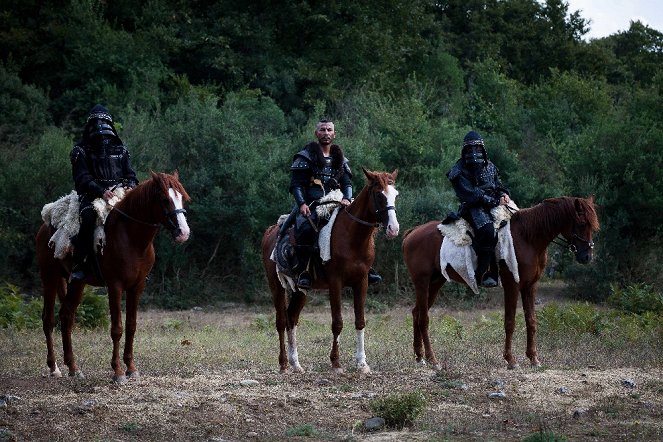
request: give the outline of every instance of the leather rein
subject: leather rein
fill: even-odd
[[[370,227],[379,228],[383,227],[386,221],[372,223],[361,219],[357,217],[348,211],[347,206],[343,208],[345,212],[350,218],[350,219],[360,224],[365,225]],[[374,210],[376,215],[388,212],[390,210],[396,211],[395,206],[387,206],[383,208]],[[375,207],[377,207],[377,196],[375,192],[372,192]]]

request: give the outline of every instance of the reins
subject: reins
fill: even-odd
[[[162,225],[159,223],[149,223],[135,218],[116,207],[115,206],[110,210],[114,210],[130,220],[131,220],[140,224],[147,225],[147,226],[159,228]]]

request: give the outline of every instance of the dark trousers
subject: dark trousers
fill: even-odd
[[[480,281],[484,274],[489,268],[491,263],[494,259],[494,251],[497,241],[496,231],[492,222],[490,222],[475,230],[475,235],[473,241],[473,246],[477,254],[478,264],[477,263],[476,278]]]

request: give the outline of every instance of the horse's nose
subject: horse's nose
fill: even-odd
[[[182,243],[188,240],[189,236],[189,231],[187,230],[183,231],[183,230],[179,228],[174,231],[173,230],[173,235],[175,242],[180,243]]]
[[[398,225],[394,225],[390,224],[387,226],[386,233],[388,238],[393,238],[398,236],[399,232],[399,227]]]

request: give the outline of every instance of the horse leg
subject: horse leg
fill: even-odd
[[[304,371],[299,362],[296,338],[297,327],[300,314],[306,302],[306,293],[299,291],[295,291],[291,296],[287,311],[287,323],[288,349],[288,359],[293,371],[303,373]]]
[[[113,344],[113,349],[111,362],[111,366],[114,371],[113,381],[118,384],[123,384],[127,382],[127,379],[120,360],[119,351],[120,342],[123,332],[121,307],[122,293],[122,288],[115,285],[108,285],[108,292],[109,304],[111,319],[111,337]]]
[[[49,369],[49,377],[62,377],[61,372],[57,365],[53,341],[53,330],[55,323],[55,318],[54,314],[56,295],[62,300],[65,293],[65,281],[61,276],[53,274],[49,276],[42,272],[44,306],[42,312],[42,320],[43,330],[46,338],[47,350],[47,365]]]
[[[62,300],[60,308],[59,315],[61,329],[64,358],[64,363],[69,367],[69,376],[84,377],[81,370],[77,367],[73,351],[71,336],[75,320],[75,312],[82,299],[83,295],[84,283],[81,282],[68,284],[66,295]]]
[[[433,306],[439,292],[445,281],[445,280],[440,274],[440,279],[431,281],[428,288],[427,308],[426,308],[424,320],[420,322],[421,332],[425,353],[426,361],[432,365],[435,370],[440,370],[442,367],[438,361],[432,347],[429,330],[429,309]]]
[[[444,282],[443,277],[440,281],[432,280],[432,276],[426,275],[414,278],[416,295],[415,306],[412,311],[413,321],[413,336],[414,334],[413,346],[417,363],[423,365],[430,363],[436,370],[441,368],[432,347],[429,332],[429,310],[435,302],[438,293]]]
[[[366,276],[361,283],[353,287],[355,324],[356,336],[356,349],[355,358],[357,370],[361,373],[365,374],[370,373],[370,368],[366,361],[364,334],[365,324],[365,303],[368,284],[368,280]]]
[[[505,339],[505,343],[503,356],[508,365],[508,369],[513,369],[518,367],[518,361],[514,358],[512,348],[512,339],[515,327],[515,318],[518,296],[518,285],[515,281],[511,273],[506,270],[501,273],[504,292],[505,318],[504,316]]]
[[[536,333],[537,325],[535,307],[536,282],[523,288],[521,292],[522,301],[525,317],[527,333],[527,344],[526,355],[529,359],[532,366],[537,367],[541,366],[537,353],[536,346]]]
[[[343,373],[339,358],[339,339],[343,326],[341,298],[341,287],[339,283],[329,283],[329,295],[332,319],[332,323],[331,327],[333,336],[332,348],[330,354],[330,359],[333,371],[338,374]]]
[[[141,376],[135,366],[133,352],[133,346],[135,334],[137,326],[137,313],[138,303],[145,284],[143,279],[143,282],[133,289],[128,289],[126,292],[126,310],[125,327],[126,331],[125,336],[125,342],[123,360],[126,366],[126,376],[130,378],[137,378]]]
[[[279,338],[279,359],[280,373],[284,373],[287,372],[288,366],[288,361],[285,344],[285,333],[287,325],[287,311],[285,291],[280,285],[273,287],[270,280],[270,287],[272,290],[272,298],[276,314],[275,325]]]

